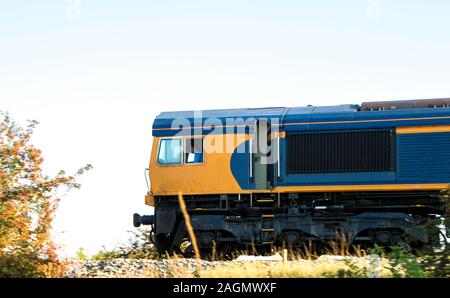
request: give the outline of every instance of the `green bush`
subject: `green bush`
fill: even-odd
[[[96,254],[91,258],[94,260],[106,260],[118,258],[133,259],[154,259],[158,258],[158,253],[155,247],[150,240],[150,231],[147,229],[142,228],[136,230],[138,231],[129,232],[131,235],[127,243],[116,248],[112,250],[103,249]]]

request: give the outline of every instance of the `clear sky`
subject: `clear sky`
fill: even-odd
[[[127,238],[126,231],[133,229],[131,218],[133,212],[152,213],[151,208],[144,205],[145,184],[144,171],[148,164],[151,145],[151,123],[160,111],[245,107],[323,105],[353,103],[364,101],[450,97],[450,2],[443,0],[344,0],[340,1],[258,0],[139,0],[117,1],[95,0],[0,0],[0,110],[9,111],[17,120],[34,119],[40,122],[35,134],[34,143],[43,150],[46,172],[55,173],[61,168],[74,171],[88,162],[95,167],[81,180],[83,188],[64,197],[55,224],[55,237],[68,255],[72,255],[81,246],[94,253],[103,246],[110,248]]]

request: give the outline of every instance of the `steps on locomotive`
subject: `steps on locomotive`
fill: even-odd
[[[273,244],[276,238],[275,221],[275,215],[273,212],[271,213],[266,212],[261,214],[261,243],[264,244]]]
[[[270,245],[274,243],[276,239],[275,218],[274,210],[276,199],[274,198],[259,198],[254,201],[253,206],[261,209],[260,222],[261,220],[261,231],[260,235],[261,239],[261,243],[264,245]]]
[[[261,244],[273,244],[276,238],[275,223],[275,216],[273,208],[275,204],[275,198],[265,198],[263,199],[257,199],[256,204],[262,208],[261,219]]]
[[[273,197],[266,197],[262,198],[251,199],[250,207],[248,211],[252,210],[251,213],[256,215],[257,213],[261,222],[260,243],[264,245],[273,244],[276,240],[275,217],[274,209],[276,208],[277,199]]]

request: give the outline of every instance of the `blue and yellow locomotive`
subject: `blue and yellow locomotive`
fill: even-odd
[[[159,252],[181,252],[183,242],[188,240],[186,227],[178,205],[178,194],[182,193],[188,209],[199,247],[205,252],[214,247],[226,252],[233,248],[250,246],[262,249],[276,245],[299,247],[307,241],[328,241],[336,238],[339,232],[345,233],[350,242],[367,242],[387,246],[398,244],[426,243],[429,237],[420,226],[431,219],[446,213],[450,179],[450,99],[372,102],[355,105],[262,108],[174,112],[162,112],[155,120],[153,126],[153,143],[149,171],[151,190],[145,197],[146,204],[154,207],[154,215],[146,216],[134,215],[134,225],[151,224],[152,238]]]

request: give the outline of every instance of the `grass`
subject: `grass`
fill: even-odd
[[[143,277],[203,278],[357,278],[378,277],[382,278],[395,277],[426,277],[430,276],[423,269],[419,260],[409,253],[405,252],[403,248],[396,246],[386,251],[382,248],[377,246],[370,251],[371,254],[357,246],[349,245],[345,237],[341,237],[339,241],[331,242],[318,253],[317,248],[311,243],[305,244],[302,250],[278,250],[277,253],[286,256],[279,261],[215,261],[206,266],[198,261],[190,267],[180,260],[183,258],[177,255],[167,257],[168,266],[163,276],[150,270],[144,273]],[[240,252],[236,255],[249,255],[245,252]]]
[[[213,262],[208,266],[196,264],[194,269],[181,262],[181,257],[177,256],[172,256],[167,259],[168,265],[164,277],[153,270],[148,270],[144,272],[142,277],[148,277],[159,278],[163,277],[182,278],[314,278],[337,277],[367,277],[372,272],[376,272],[376,277],[394,277],[396,273],[403,272],[398,269],[392,270],[390,260],[381,257],[377,264],[373,263],[368,256],[363,257],[351,256],[339,256],[323,255],[319,257],[311,255],[304,259],[298,252],[290,252],[294,255],[289,255],[289,261],[219,261]]]

